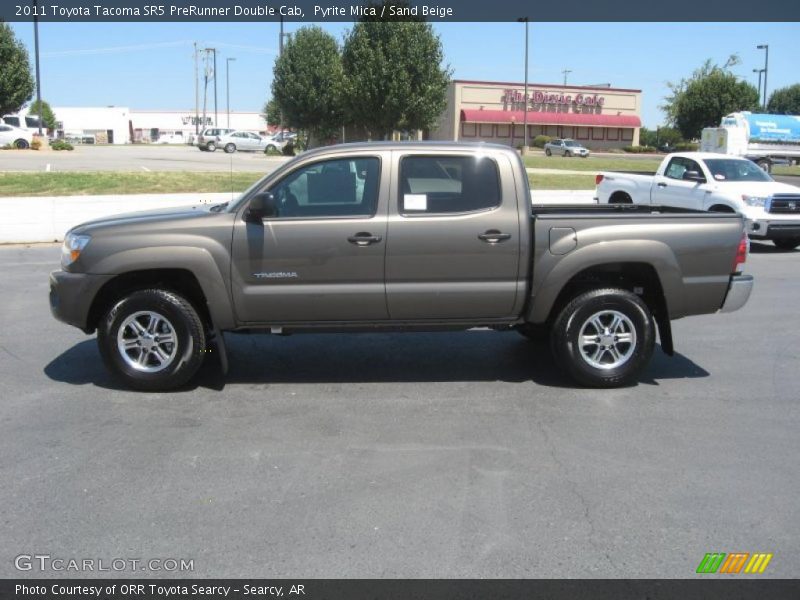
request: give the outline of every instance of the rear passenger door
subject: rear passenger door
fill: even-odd
[[[529,241],[520,239],[519,209],[510,162],[504,155],[465,153],[406,154],[395,152],[386,261],[386,288],[389,317],[394,320],[456,319],[462,320],[504,318],[512,314],[518,292],[520,245]]]

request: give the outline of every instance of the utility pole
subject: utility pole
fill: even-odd
[[[195,95],[195,116],[194,120],[195,128],[195,136],[199,136],[199,78],[198,57],[197,42],[193,42],[194,54],[194,73]]]
[[[214,126],[218,128],[218,120],[217,97],[217,52],[215,48],[212,48],[213,56],[213,67],[214,89]]]
[[[34,26],[35,48],[35,68],[38,110],[38,133],[40,137],[42,134],[42,110],[41,87],[39,51],[38,18],[38,0],[34,0]]]
[[[279,44],[279,56],[281,56],[283,52],[284,28],[284,22],[282,14],[280,17]]]
[[[572,71],[568,69],[561,70],[564,77],[563,80],[563,85],[566,86],[567,84],[567,80],[568,74],[572,72]]]
[[[524,68],[524,106],[523,125],[524,129],[523,146],[523,154],[528,150],[528,141],[529,137],[528,132],[528,69],[529,41],[529,17],[525,16],[517,19],[518,22],[525,22],[525,45]]]
[[[207,123],[207,104],[209,72],[210,71],[209,62],[209,58],[208,53],[209,49],[204,49],[205,54],[204,57],[204,78],[203,101],[203,106],[202,125],[201,130],[204,129]]]
[[[230,83],[229,76],[230,62],[237,60],[231,56],[226,59],[226,96],[227,118],[227,127],[230,128],[230,95],[229,91]]]
[[[763,103],[762,102],[762,95],[761,97],[762,89],[762,73],[764,73],[764,69],[753,69],[753,73],[758,73],[758,86],[759,100],[759,104]]]
[[[769,48],[769,44],[762,44],[757,46],[757,49],[761,49],[765,50],[765,55],[764,78],[764,88],[763,107],[766,112],[767,105],[767,84],[768,66]]]

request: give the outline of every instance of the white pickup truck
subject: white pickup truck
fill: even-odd
[[[746,218],[746,230],[751,238],[771,240],[778,248],[790,250],[800,245],[800,188],[775,181],[752,161],[727,155],[701,152],[687,152],[667,155],[655,173],[603,172],[597,175],[595,199],[599,204],[612,204],[627,203],[668,206],[715,212],[738,212]]]

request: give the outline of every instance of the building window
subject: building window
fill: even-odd
[[[474,123],[462,123],[462,137],[477,137],[477,125]]]
[[[633,129],[622,129],[620,130],[622,135],[621,140],[624,141],[632,141],[633,139]]]
[[[524,126],[522,125],[514,125],[514,137],[517,138],[522,139],[524,136]]]
[[[585,127],[578,127],[577,130],[577,134],[576,138],[580,140],[588,140],[589,138],[589,128]]]
[[[605,139],[604,134],[604,129],[602,128],[593,127],[591,130],[592,140],[603,140]]]
[[[494,126],[490,124],[480,124],[480,137],[486,137],[490,138],[494,136],[493,130]]]
[[[606,139],[609,141],[615,141],[619,140],[619,129],[615,128],[607,128],[606,131]]]
[[[501,197],[500,186],[497,166],[494,160],[485,157],[463,156],[407,156],[401,160],[399,181],[400,187],[399,212],[404,216],[477,212],[491,209],[500,205]]]
[[[511,136],[511,125],[497,125],[497,137],[502,138],[507,138]]]

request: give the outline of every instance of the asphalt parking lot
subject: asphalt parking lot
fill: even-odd
[[[29,151],[5,151],[2,155],[2,171],[64,172],[109,171],[255,171],[264,172],[273,170],[288,159],[278,156],[266,156],[262,153],[250,152],[238,152],[227,154],[221,150],[212,153],[201,151],[196,147],[187,145],[137,145],[107,146],[79,145],[72,151],[33,152]]]
[[[264,336],[229,335],[231,372],[225,380],[211,359],[197,388],[170,394],[135,393],[118,388],[102,368],[93,338],[50,318],[47,273],[58,265],[58,246],[0,246],[0,376],[3,390],[0,402],[0,519],[4,525],[0,576],[81,576],[77,573],[15,571],[14,556],[37,553],[64,558],[181,558],[194,560],[194,577],[691,577],[706,552],[773,552],[766,577],[795,577],[800,570],[800,412],[799,408],[800,252],[778,252],[770,244],[756,244],[746,267],[758,280],[749,304],[737,313],[688,318],[674,323],[677,356],[671,360],[659,351],[640,384],[619,390],[578,390],[556,371],[545,349],[512,333],[477,331],[461,333]]]

